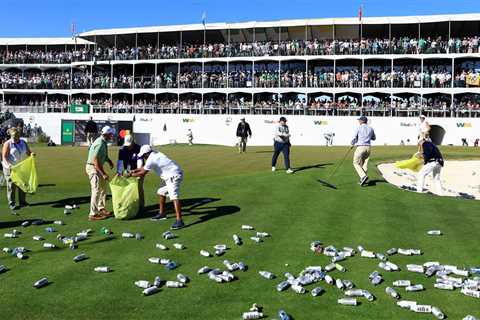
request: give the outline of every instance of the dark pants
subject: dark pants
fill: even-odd
[[[272,167],[275,167],[279,154],[282,152],[284,156],[284,161],[286,169],[290,169],[290,161],[289,157],[290,151],[290,143],[283,143],[274,141],[274,152],[272,158]]]

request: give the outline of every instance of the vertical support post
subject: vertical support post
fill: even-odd
[[[117,58],[117,34],[115,34],[114,37],[114,46],[113,50],[114,56],[113,60],[116,60]]]
[[[135,60],[138,60],[138,32],[136,32],[135,37]]]
[[[448,33],[447,48],[447,53],[450,53],[450,48],[449,44],[451,37],[451,22],[449,19],[448,24]]]

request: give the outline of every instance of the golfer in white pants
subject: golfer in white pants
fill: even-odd
[[[362,116],[358,118],[359,126],[356,131],[351,142],[352,148],[356,145],[356,149],[353,158],[353,165],[356,171],[360,178],[359,186],[365,186],[368,181],[368,163],[371,151],[371,141],[377,140],[376,139],[375,133],[372,127],[367,124],[368,120],[366,116]]]
[[[437,193],[441,194],[443,190],[440,177],[441,171],[444,164],[443,157],[438,148],[430,141],[423,139],[421,139],[418,144],[419,146],[419,152],[423,157],[424,161],[424,165],[418,174],[417,181],[417,192],[422,193],[425,181],[425,177],[431,173],[432,173],[435,186]]]

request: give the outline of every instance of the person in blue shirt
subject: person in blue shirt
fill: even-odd
[[[421,157],[423,157],[424,165],[418,174],[417,179],[417,192],[422,193],[426,176],[432,173],[434,183],[438,194],[442,194],[443,189],[440,177],[441,171],[444,164],[443,156],[437,146],[432,142],[428,140],[424,139],[420,139],[418,143],[419,150],[418,152]]]
[[[135,143],[132,135],[126,135],[124,139],[124,145],[119,149],[117,165],[117,174],[122,175],[126,171],[132,171],[143,166],[143,160],[141,157],[137,157],[140,151],[140,146]],[[144,178],[140,177],[138,182],[139,184],[139,188],[140,208],[144,208],[144,187],[143,189]]]
[[[367,183],[368,179],[367,170],[368,172],[368,163],[371,151],[371,141],[377,140],[376,139],[375,133],[372,127],[367,124],[368,120],[366,116],[362,116],[358,119],[360,126],[356,130],[351,143],[352,147],[356,145],[356,148],[353,159],[353,165],[358,174],[360,178],[360,185],[363,186]]]

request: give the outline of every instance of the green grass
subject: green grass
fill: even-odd
[[[254,303],[262,304],[269,319],[275,318],[278,310],[283,308],[296,319],[434,319],[431,315],[420,315],[398,308],[384,292],[386,285],[397,279],[409,279],[426,287],[426,292],[406,293],[400,290],[402,298],[439,306],[450,319],[462,319],[468,312],[480,317],[478,300],[462,295],[459,291],[447,292],[433,288],[433,279],[405,271],[405,264],[437,260],[443,263],[464,266],[478,265],[478,202],[451,198],[440,198],[403,191],[382,182],[368,188],[360,188],[349,158],[331,181],[339,187],[338,191],[324,187],[316,179],[325,179],[345,153],[346,148],[292,147],[292,163],[294,167],[324,165],[286,175],[284,171],[270,172],[271,147],[250,148],[247,154],[239,156],[233,148],[214,146],[169,146],[161,149],[181,165],[186,173],[181,195],[184,200],[185,222],[192,226],[176,232],[178,239],[165,241],[160,234],[168,229],[172,221],[152,222],[145,218],[128,221],[109,220],[102,222],[87,222],[89,186],[84,170],[86,149],[69,147],[47,148],[37,146],[36,151],[41,186],[38,193],[27,198],[33,206],[20,210],[20,216],[12,216],[8,212],[5,196],[0,197],[0,229],[3,234],[17,228],[23,232],[19,239],[0,239],[0,247],[24,246],[30,249],[29,259],[22,261],[0,252],[0,263],[11,269],[0,276],[0,319],[236,319]],[[287,271],[296,274],[308,265],[327,265],[328,257],[314,255],[308,248],[313,239],[340,247],[361,245],[370,250],[383,252],[392,247],[421,248],[425,255],[413,257],[394,256],[390,259],[404,269],[397,273],[381,272],[386,282],[375,288],[368,281],[368,274],[377,269],[378,261],[356,256],[342,263],[348,270],[344,275],[335,270],[331,276],[352,280],[358,287],[370,290],[378,299],[373,303],[363,300],[359,307],[343,307],[335,302],[343,294],[334,287],[320,282],[327,292],[322,296],[298,295],[290,291],[277,293],[274,286],[281,280],[265,280],[258,275],[258,270],[269,270],[281,277]],[[59,233],[70,235],[88,228],[94,229],[93,236],[74,251],[62,247],[55,250],[43,249],[40,243],[32,240],[32,235],[42,235],[50,242],[56,243],[55,235],[44,232],[46,225],[21,228],[21,221],[40,217],[46,220],[64,220],[66,226],[55,226]],[[246,273],[235,272],[239,279],[231,283],[217,284],[196,272],[201,266],[221,267],[224,259],[244,262],[250,267]],[[192,278],[186,289],[170,289],[163,287],[159,293],[145,298],[132,282],[142,279],[152,280],[157,275],[166,280],[173,280],[179,271]],[[370,169],[373,180],[380,178],[373,164],[391,159],[405,159],[415,151],[412,147],[374,147]],[[477,154],[475,149],[446,147],[441,149],[447,158],[475,158]],[[244,223],[273,235],[263,243],[256,244],[249,240],[250,233],[239,229]],[[226,242],[231,248],[223,257],[205,258],[199,255],[201,248],[212,251],[212,245]],[[169,258],[182,264],[176,271],[166,271],[162,266],[150,264],[147,259],[152,256]],[[153,207],[157,201],[155,194],[159,179],[151,174],[145,184],[147,204]],[[63,206],[67,198],[80,198],[81,209],[68,216],[63,216]],[[53,284],[38,290],[31,287],[34,282],[45,275]],[[144,233],[144,240],[122,239],[120,234],[127,231]],[[103,225],[115,231],[115,238],[110,240],[98,234]],[[107,274],[94,273],[93,267],[108,264],[114,271]],[[84,251],[91,259],[75,264],[72,257]],[[243,237],[244,246],[233,246],[232,236],[235,232]],[[443,237],[428,237],[425,232],[430,229],[442,229]],[[154,247],[157,242],[165,243],[172,249],[164,252]],[[173,249],[173,242],[180,242],[188,248],[182,251]],[[198,199],[218,199],[210,203],[200,205]]]

